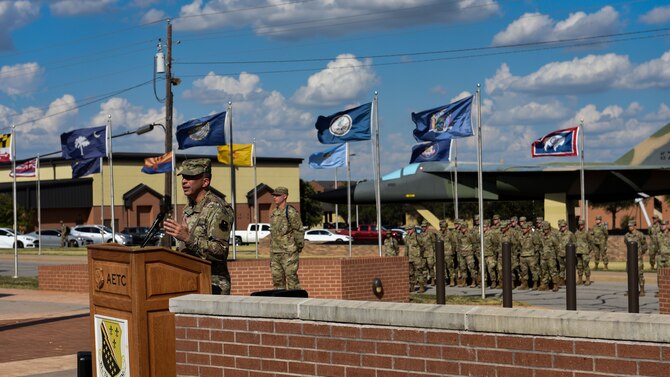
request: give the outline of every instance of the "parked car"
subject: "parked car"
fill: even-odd
[[[132,238],[128,235],[117,232],[112,239],[112,229],[106,226],[96,225],[79,225],[72,228],[70,232],[70,236],[77,237],[82,237],[85,239],[90,239],[94,244],[114,242],[124,245],[130,245],[132,242]]]
[[[36,238],[41,243],[42,247],[61,247],[61,233],[60,229],[42,229],[40,238],[39,233],[37,230],[26,234],[26,236],[30,236]],[[66,239],[66,246],[73,247],[78,247],[85,246],[92,243],[92,240],[82,237],[75,237],[68,235]]]
[[[346,235],[336,234],[326,229],[313,229],[305,232],[304,238],[306,241],[317,242],[333,242],[340,243],[349,242],[349,236]]]
[[[0,248],[14,248],[14,233],[13,229],[9,228],[0,228]],[[39,246],[37,238],[28,235],[18,234],[17,239],[17,248],[34,248]]]
[[[150,228],[148,227],[126,227],[121,233],[126,235],[130,237],[132,245],[141,245],[148,233]],[[163,235],[156,231],[153,235],[149,241],[148,245],[158,245]]]

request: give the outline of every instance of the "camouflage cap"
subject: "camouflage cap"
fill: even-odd
[[[536,223],[542,223],[544,220],[544,218],[542,217],[537,217],[536,219]]]
[[[500,225],[504,228],[509,226],[510,225],[510,221],[508,220],[501,220]]]
[[[519,221],[525,221],[523,222],[527,221],[527,218],[525,216],[521,216],[519,219]]]
[[[596,216],[595,219],[598,220],[602,220],[602,216]]]
[[[485,219],[484,222],[484,226],[488,227],[489,226],[491,225],[491,220],[487,219]]]
[[[460,223],[460,227],[463,228],[468,228],[469,226],[469,224],[465,221],[461,221]]]
[[[429,225],[427,221],[425,220],[424,219],[421,223],[421,227],[427,227]]]
[[[444,227],[447,226],[447,221],[445,220],[440,220],[439,223],[440,227]]]
[[[524,229],[529,229],[531,228],[531,224],[529,223],[525,223],[521,226],[523,230]]]
[[[567,224],[566,220],[562,219],[558,220],[558,225],[561,226],[566,226]]]
[[[511,221],[518,221],[518,220],[517,216],[512,216],[510,220]]]
[[[186,160],[182,162],[181,169],[178,175],[187,176],[194,176],[205,173],[211,174],[211,163],[210,159],[206,158],[200,158],[198,159],[192,159]]]
[[[652,219],[660,219],[659,215],[655,214],[652,216]]]
[[[542,224],[542,228],[543,230],[547,230],[551,229],[551,226],[549,222],[547,221],[543,221]]]
[[[288,195],[288,190],[286,187],[280,186],[274,189],[272,193],[273,196],[286,195]]]
[[[628,221],[628,225],[629,227],[633,226],[636,226],[636,220],[630,220]]]
[[[500,220],[500,215],[496,214],[494,214],[492,218],[494,220]]]
[[[474,216],[474,220],[477,221],[479,221],[480,218],[478,214]]]

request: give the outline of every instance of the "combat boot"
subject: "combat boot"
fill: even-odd
[[[594,271],[598,271],[599,269],[598,265],[599,266],[598,262],[595,263]]]
[[[591,285],[590,276],[586,276],[586,281],[584,285],[586,286],[590,286]]]
[[[565,286],[565,280],[563,278],[559,278],[558,282],[558,286]]]
[[[538,291],[546,291],[548,290],[548,286],[543,282],[542,282],[538,289]]]
[[[471,288],[476,288],[478,286],[479,280],[477,275],[475,274],[472,279],[472,281],[470,287]]]
[[[558,292],[559,290],[559,284],[555,283],[554,284],[552,290],[554,292]]]
[[[604,265],[604,270],[607,271],[608,269],[608,265],[606,262]]]
[[[425,293],[426,290],[425,285],[420,285],[419,290],[418,292],[421,293]]]
[[[522,280],[522,282],[518,289],[521,290],[527,290],[529,289],[527,280]]]
[[[578,278],[577,285],[581,285],[583,284],[582,275],[579,275]]]
[[[461,287],[465,287],[465,280],[463,278],[459,278],[458,281],[458,285],[456,286]]]
[[[449,287],[454,287],[455,285],[455,280],[453,277],[451,278],[450,279]]]
[[[640,297],[644,297],[646,295],[645,292],[644,286],[641,286],[639,291],[639,295]]]

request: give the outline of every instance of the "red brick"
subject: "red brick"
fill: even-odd
[[[185,363],[186,359],[186,353],[184,352],[176,352],[175,359],[177,364],[178,363]]]
[[[210,340],[210,332],[208,329],[192,328],[188,328],[187,331],[186,338],[190,340]]]
[[[388,355],[395,355],[404,356],[408,355],[407,348],[408,348],[407,344],[403,343],[377,342],[376,346],[376,350],[377,354]]]
[[[304,323],[303,326],[303,334],[306,335],[329,336],[330,334],[330,330],[331,326],[329,325],[318,324],[308,323]]]
[[[274,358],[275,356],[275,348],[273,347],[259,346],[249,346],[248,351],[250,357],[261,358]]]
[[[258,369],[259,364],[259,360],[254,358],[239,357],[235,357],[235,368],[245,370],[253,370]]]
[[[311,337],[303,336],[292,336],[288,338],[288,347],[305,348],[315,348],[316,342],[315,338]]]
[[[575,370],[594,371],[594,361],[592,357],[584,356],[574,356],[558,355],[554,355],[554,368]]]
[[[335,325],[331,327],[331,336],[335,337],[348,338],[360,338],[360,328],[352,326],[341,326]]]
[[[221,343],[203,342],[199,342],[199,352],[206,353],[221,354],[223,351],[223,346]]]
[[[361,364],[361,357],[359,354],[342,352],[333,352],[331,355],[331,363],[339,365],[358,366],[362,365]]]
[[[178,376],[199,376],[198,369],[198,368],[199,367],[190,365],[178,364],[176,367],[176,371]]]
[[[324,363],[330,363],[331,357],[331,352],[328,352],[316,350],[303,350],[303,360],[307,362]]]
[[[551,367],[552,365],[552,359],[551,355],[547,354],[538,353],[522,352],[514,352],[514,364],[521,366],[528,366]]]
[[[496,337],[489,335],[474,334],[468,333],[462,333],[460,336],[460,344],[464,346],[479,347],[496,348]]]
[[[470,376],[479,376],[496,377],[496,366],[477,364],[465,363],[461,363],[461,375]]]
[[[235,357],[226,355],[211,355],[210,359],[211,361],[211,366],[228,367],[234,367],[235,365]]]
[[[551,370],[545,369],[536,369],[535,373],[536,376],[547,377],[572,377],[574,372],[570,371]]]
[[[222,377],[223,375],[223,369],[220,368],[208,367],[201,366],[199,369],[199,375],[203,377]]]
[[[637,366],[636,362],[628,360],[614,359],[595,359],[595,372],[618,374],[617,373],[621,375],[626,374],[633,374],[637,372]]]
[[[248,355],[248,346],[246,345],[240,345],[232,343],[230,344],[224,344],[224,349],[223,353],[227,355],[249,356]]]
[[[535,339],[535,343],[534,350],[537,351],[548,352],[561,353],[574,354],[574,341],[570,340],[555,339],[549,338],[543,338],[539,337]]]
[[[189,364],[210,365],[210,355],[204,354],[192,353],[186,354],[187,358],[187,363]]]
[[[175,326],[178,327],[197,327],[197,317],[182,315],[176,315],[175,318]]]
[[[281,334],[285,333],[292,334],[302,334],[302,324],[301,324],[297,322],[276,322],[274,326],[275,326],[275,333],[279,333]]]
[[[375,377],[377,372],[373,369],[368,369],[352,367],[347,367],[345,370],[345,377]]]
[[[393,367],[393,358],[391,357],[384,356],[366,355],[362,355],[361,362],[362,366],[366,367],[379,368],[384,368],[388,369]]]
[[[269,332],[273,332],[274,330],[274,324],[272,321],[262,320],[252,320],[248,322],[249,331]]]
[[[377,373],[377,377],[399,377],[420,376],[421,374],[417,375],[417,374],[399,371],[387,370],[378,370]]]
[[[619,343],[617,346],[617,356],[623,358],[636,358],[643,359],[660,360],[661,356],[661,347],[659,346],[644,345],[638,344],[626,344]]]
[[[260,344],[260,338],[261,338],[260,334],[247,332],[236,332],[235,335],[235,341],[236,343],[247,344]]]
[[[670,346],[666,346],[662,347],[662,359],[665,360],[670,360]]]
[[[394,359],[394,363],[393,370],[405,371],[426,372],[426,364],[424,359],[418,358],[410,358],[396,357]]]
[[[215,329],[221,329],[222,327],[223,321],[221,318],[211,317],[199,317],[198,320],[198,327],[202,328]]]
[[[411,342],[417,342],[422,343],[426,342],[426,331],[424,330],[395,329],[397,330],[393,330],[392,340],[396,341]]]
[[[534,372],[532,368],[511,367],[501,366],[497,366],[497,377],[534,377]]]
[[[648,362],[642,361],[638,363],[640,375],[646,376],[663,377],[667,377],[670,373],[670,365],[666,362]]]
[[[223,319],[222,328],[228,330],[234,330],[247,331],[248,327],[248,321],[246,320],[232,319]]]
[[[287,372],[288,370],[288,363],[285,361],[274,360],[270,360],[262,359],[264,360],[260,360],[260,369],[267,371],[283,372]],[[258,363],[258,359],[256,362]]]
[[[408,344],[408,355],[411,357],[420,357],[430,359],[438,359],[442,358],[442,347],[433,345],[415,344]]]
[[[524,350],[531,351],[533,350],[533,338],[526,336],[496,335],[497,341],[497,348],[502,349]]]
[[[453,375],[458,374],[460,369],[458,363],[454,362],[439,360],[426,360],[426,372],[438,374],[443,375]]]
[[[503,364],[514,364],[514,353],[510,351],[504,351],[485,349],[477,349],[476,352],[477,357],[477,361],[486,363]]]
[[[227,368],[223,370],[223,372],[225,377],[248,377],[250,372],[241,370],[235,369],[231,369]]]
[[[340,377],[345,375],[345,368],[341,366],[325,365],[318,365],[316,366],[317,368],[316,375],[330,377]]]
[[[430,331],[426,333],[426,343],[440,345],[460,345],[460,335],[456,332],[434,332]]]
[[[616,356],[616,344],[612,342],[583,341],[575,341],[575,354],[580,355],[606,356],[612,357]]]
[[[316,348],[323,350],[340,351],[345,350],[346,345],[347,341],[340,339],[335,339],[327,337],[318,337],[316,340]]]
[[[176,350],[183,351],[198,351],[198,342],[196,341],[184,340],[176,340],[175,343]]]
[[[476,360],[476,351],[473,349],[469,349],[465,347],[450,346],[442,347],[442,358],[446,360],[469,360],[473,361]]]
[[[315,375],[316,368],[315,364],[306,363],[302,362],[289,362],[288,367],[288,372],[291,373],[309,376]]]
[[[210,334],[210,340],[214,341],[225,342],[234,342],[235,336],[235,332],[231,331],[221,330],[212,330]]]
[[[288,336],[284,335],[268,334],[261,334],[261,344],[269,346],[280,347],[286,347],[288,344]]]
[[[392,330],[388,329],[378,328],[371,328],[365,327],[361,329],[361,338],[365,339],[388,340],[392,339]]]
[[[347,340],[345,349],[349,352],[362,353],[375,353],[375,342],[370,341]]]
[[[275,348],[275,358],[283,360],[290,360],[294,361],[298,360],[302,360],[302,354],[303,350],[296,348]]]
[[[175,328],[175,335],[176,339],[185,339],[186,333],[186,329],[182,327],[179,327]]]

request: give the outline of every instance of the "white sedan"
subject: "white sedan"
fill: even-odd
[[[333,242],[340,243],[349,242],[349,236],[345,235],[335,234],[328,230],[324,229],[313,229],[305,232],[304,238],[306,241],[317,242]]]

